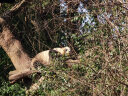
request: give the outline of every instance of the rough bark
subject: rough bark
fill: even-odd
[[[0,44],[6,53],[7,53],[11,60],[14,65],[14,68],[15,66],[16,70],[20,70],[18,71],[26,69],[30,67],[30,64],[31,60],[28,55],[24,52],[20,42],[17,40],[15,38],[11,32],[10,32],[9,28],[4,26],[3,29],[3,31],[0,36]]]
[[[17,40],[11,32],[10,28],[9,30],[9,25],[6,23],[10,21],[5,21],[10,17],[18,12],[18,9],[19,11],[24,4],[25,4],[26,0],[23,0],[17,4],[8,11],[3,14],[2,15],[0,18],[0,23],[2,31],[1,33],[0,31],[0,45],[4,50],[7,54],[11,60],[16,70],[10,72],[9,75],[9,80],[13,81],[11,82],[15,82],[15,81],[28,75],[36,71],[33,71],[31,69],[31,58],[27,55],[29,54],[25,53],[21,44],[20,41]]]
[[[23,48],[20,42],[21,41],[16,40],[14,36],[11,32],[8,26],[4,20],[5,19],[0,18],[0,23],[2,26],[2,32],[0,34],[0,45],[4,50],[7,54],[11,60],[16,70],[15,71],[11,71],[9,75],[10,75],[9,80],[11,80],[12,81],[13,79],[13,82],[19,79],[25,77],[23,76],[27,76],[25,75],[22,75],[26,73],[28,76],[28,72],[30,74],[33,72],[30,69],[31,59],[23,50]]]

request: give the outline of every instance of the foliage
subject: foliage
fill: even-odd
[[[24,96],[25,94],[25,92],[24,87],[23,89],[21,85],[17,83],[13,85],[10,84],[10,82],[8,82],[8,75],[9,71],[13,70],[14,68],[10,60],[2,48],[0,48],[0,55],[1,53],[0,58],[0,62],[1,60],[0,67],[0,96]]]
[[[0,89],[0,95],[3,96],[24,96],[25,94],[25,89],[21,87],[22,86],[18,84],[10,85],[9,82],[3,82],[1,86],[2,86]]]
[[[79,0],[82,2],[77,2],[77,0],[41,0],[37,0],[29,5],[22,9],[20,13],[15,15],[10,21],[11,25],[11,29],[16,38],[20,40],[25,50],[32,57],[39,52],[43,50],[54,48],[54,47],[69,46],[72,48],[72,55],[77,55],[81,62],[70,67],[67,66],[63,60],[63,57],[59,59],[50,66],[42,67],[40,76],[44,76],[44,80],[40,87],[37,91],[29,93],[34,96],[56,96],[54,95],[61,96],[59,95],[66,96],[120,96],[127,96],[128,92],[128,80],[127,82],[128,74],[127,76],[128,68],[128,51],[127,53],[128,45],[128,39],[127,21],[127,10],[126,6],[122,4],[117,0],[110,1],[108,0]],[[19,82],[13,85],[10,85],[7,79],[9,70],[13,70],[12,65],[5,52],[0,48],[0,71],[1,69],[0,76],[0,95],[18,96],[20,94],[25,94],[25,88],[21,85],[25,82]],[[11,7],[8,3],[8,5],[2,4],[4,9],[0,9],[0,13],[1,13]],[[37,82],[36,75],[31,77],[33,83]],[[108,17],[111,22],[114,26],[104,18]]]

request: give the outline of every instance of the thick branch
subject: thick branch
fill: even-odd
[[[14,14],[15,14],[20,11],[23,6],[25,6],[25,4],[28,3],[26,2],[30,0],[22,0],[22,1],[18,3],[14,6],[8,11],[5,12],[2,16],[2,18],[6,19],[7,18]]]
[[[0,35],[0,44],[4,50],[8,55],[10,58],[16,69],[17,70],[23,70],[30,67],[31,60],[28,55],[24,52],[20,42],[14,38],[13,34],[12,34],[7,26],[4,26],[3,29],[3,31]]]
[[[68,67],[72,67],[72,65],[77,64],[81,63],[80,62],[80,60],[74,60],[70,59],[66,61],[66,65],[67,63]]]
[[[5,22],[6,21],[2,18],[0,18],[0,25],[3,25]]]
[[[29,95],[29,93],[34,92],[38,89],[39,89],[40,85],[43,83],[44,77],[42,76],[38,81],[38,82],[33,84],[26,92],[27,95]]]
[[[21,78],[25,77],[35,72],[36,72],[38,71],[33,71],[29,69],[25,69],[27,70],[19,71],[20,72],[16,71],[15,70],[16,73],[13,75],[11,75],[9,76],[9,80],[13,82],[10,83],[13,83],[17,80]]]
[[[21,44],[20,41],[17,40],[11,32],[9,28],[9,25],[6,23],[9,22],[5,20],[7,20],[6,17],[8,18],[9,17],[13,14],[19,11],[24,4],[26,4],[26,1],[28,0],[22,0],[21,2],[17,4],[8,11],[3,14],[1,18],[0,16],[0,25],[2,25],[2,32],[0,34],[0,45],[4,50],[7,54],[11,60],[13,64],[16,69],[15,71],[11,71],[9,75],[10,75],[9,80],[13,81],[11,82],[15,82],[15,81],[28,75],[33,73],[33,71],[29,69],[31,69],[31,58],[26,54],[28,53],[25,53]]]

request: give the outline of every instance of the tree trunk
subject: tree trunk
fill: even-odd
[[[18,14],[23,7],[27,4],[29,0],[23,0],[13,6],[9,11],[8,11],[2,14],[0,18],[0,26],[2,30],[2,32],[0,32],[0,45],[4,50],[7,54],[11,60],[16,70],[9,72],[9,80],[13,82],[14,82],[19,79],[29,75],[30,74],[37,71],[35,71],[31,70],[31,59],[23,50],[23,48],[20,42],[20,41],[17,40],[11,32],[9,28],[8,23],[7,23],[9,19],[12,16],[16,14]]]
[[[25,76],[26,76],[33,73],[33,71],[29,69],[31,69],[31,59],[23,50],[23,48],[20,42],[20,41],[17,40],[11,32],[8,25],[3,18],[0,18],[0,24],[2,27],[2,32],[0,34],[0,45],[4,50],[7,54],[11,60],[16,70],[14,71],[12,71],[8,74],[10,75],[9,80],[12,80],[14,82],[19,79],[24,77]]]
[[[14,65],[14,66],[16,69],[16,70],[20,71],[26,69],[27,69],[31,66],[30,65],[31,60],[25,52],[24,52],[20,42],[14,38],[13,34],[10,32],[9,28],[4,26],[3,29],[3,31],[0,36],[0,44],[6,53],[7,53],[11,60]]]

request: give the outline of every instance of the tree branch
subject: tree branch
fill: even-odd
[[[105,19],[108,23],[109,24],[115,29],[116,33],[117,36],[120,37],[120,34],[117,26],[109,20],[109,19],[105,14],[104,17]]]
[[[19,79],[20,79],[33,73],[34,72],[38,72],[36,71],[30,70],[31,68],[31,58],[27,55],[29,54],[25,53],[21,44],[21,42],[16,39],[15,38],[10,29],[9,30],[9,26],[7,22],[9,22],[6,20],[12,16],[10,15],[14,15],[14,13],[20,12],[20,10],[28,0],[22,0],[22,1],[18,3],[14,6],[8,11],[5,12],[0,18],[0,25],[2,25],[2,32],[0,34],[0,45],[4,50],[7,54],[11,60],[13,64],[16,69],[16,70],[10,72],[9,75],[9,79],[12,83],[18,80]]]
[[[22,71],[18,71],[20,72],[16,71],[15,70],[16,73],[13,75],[10,74],[9,79],[11,82],[12,83],[13,83],[18,80],[31,74],[37,72],[35,69],[35,71],[33,70],[27,69],[23,71],[21,72]],[[13,72],[14,72],[14,71],[13,71]]]
[[[28,3],[26,2],[30,0],[22,0],[22,1],[13,6],[10,10],[5,12],[1,17],[5,19],[9,18],[10,17],[18,12],[20,12],[20,11],[23,6],[26,6],[24,5]]]

